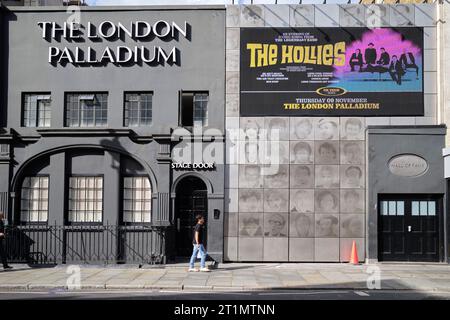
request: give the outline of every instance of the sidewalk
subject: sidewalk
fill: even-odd
[[[242,263],[219,264],[221,265],[210,273],[196,272],[187,273],[187,264],[180,264],[161,266],[145,266],[141,268],[137,266],[123,265],[102,266],[80,265],[81,274],[80,279],[80,290],[106,290],[110,289],[137,290],[147,289],[154,290],[242,291],[298,289],[302,290],[323,289],[342,289],[367,290],[367,278],[374,275],[367,270],[379,267],[381,279],[381,290],[408,290],[450,292],[450,265],[444,264],[393,264],[355,265],[333,263],[329,264],[321,263],[298,263],[292,264],[260,263],[256,264]],[[26,265],[13,265],[14,269],[10,271],[0,271],[0,291],[47,290],[61,290],[68,289],[68,278],[72,276],[72,280],[78,278],[67,272],[74,269],[68,265],[61,265],[54,267],[42,268],[32,268]]]

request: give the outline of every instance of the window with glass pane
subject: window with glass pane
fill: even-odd
[[[108,95],[104,93],[86,94],[74,93],[66,94],[66,126],[71,127],[88,127],[107,126],[107,103]]]
[[[412,216],[418,216],[419,214],[419,202],[417,201],[412,201],[411,204],[411,212]]]
[[[428,202],[426,201],[420,201],[420,216],[427,216],[428,214]]]
[[[102,222],[103,202],[103,177],[70,177],[69,182],[69,222]]]
[[[434,201],[428,201],[428,215],[431,216],[435,216],[436,214],[436,202]]]
[[[47,222],[48,218],[48,199],[49,181],[49,177],[25,177],[22,185],[21,194],[21,222]]]
[[[208,125],[208,103],[209,97],[208,93],[204,92],[181,92],[180,107],[179,124],[180,126],[189,128],[194,126],[199,127]]]
[[[50,127],[51,119],[51,99],[49,94],[25,94],[23,104],[23,117],[22,122],[24,127]]]
[[[194,126],[207,126],[208,124],[208,112],[207,108],[208,102],[208,94],[203,93],[201,94],[194,94],[194,111],[193,118]]]
[[[388,215],[388,202],[386,201],[381,201],[381,215]]]
[[[397,216],[403,216],[404,214],[404,201],[397,201]]]
[[[151,189],[148,177],[125,177],[124,180],[123,214],[123,221],[129,223],[145,223],[151,221]]]
[[[396,214],[396,201],[389,201],[389,215],[391,215],[395,216]]]
[[[124,122],[124,126],[128,127],[143,126],[150,125],[152,121],[152,93],[126,93],[125,96]]]

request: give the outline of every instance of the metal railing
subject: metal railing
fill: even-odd
[[[165,229],[160,227],[107,225],[95,226],[88,225],[84,226],[36,225],[26,225],[24,226],[7,226],[6,231],[6,238],[5,245],[9,261],[13,263],[44,264],[76,263],[99,264],[131,263],[146,264],[158,264],[165,263]]]

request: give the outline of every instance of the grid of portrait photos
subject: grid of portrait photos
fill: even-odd
[[[241,117],[238,141],[239,149],[237,212],[226,214],[226,237],[236,236],[237,261],[348,261],[353,239],[363,250],[365,221],[364,210],[365,174],[364,118],[310,117]]]

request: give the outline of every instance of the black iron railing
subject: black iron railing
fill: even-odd
[[[160,227],[142,226],[129,226],[107,225],[95,226],[87,225],[83,226],[35,225],[28,225],[24,226],[9,226],[6,230],[6,240],[5,245],[9,261],[13,263],[44,264],[75,263],[106,264],[125,263],[154,264],[165,263],[165,229]]]

